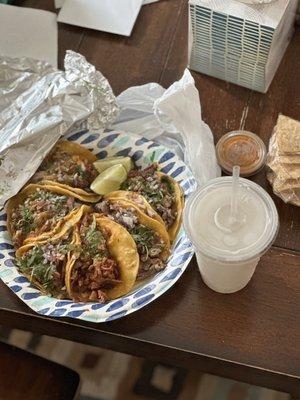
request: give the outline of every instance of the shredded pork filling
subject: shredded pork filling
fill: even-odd
[[[136,169],[129,172],[127,179],[122,185],[122,189],[137,192],[143,195],[150,204],[158,213],[162,218],[167,228],[169,228],[174,222],[176,218],[176,214],[174,211],[175,198],[173,188],[167,179],[160,179],[157,175],[157,164],[154,163],[145,169],[141,170]]]
[[[11,220],[13,232],[13,242],[18,247],[22,244],[25,238],[36,233],[41,234],[50,231],[58,220],[66,216],[75,206],[74,199],[63,195],[59,195],[42,189],[39,189],[27,198],[23,204],[21,204],[12,211]]]
[[[43,180],[52,180],[78,188],[89,190],[90,185],[97,176],[99,174],[92,164],[87,160],[85,160],[76,155],[71,155],[65,152],[56,149],[47,156],[32,179],[33,182],[37,182]]]
[[[140,258],[140,265],[138,275],[138,279],[141,279],[151,275],[165,268],[165,262],[158,257],[162,252],[164,248],[164,244],[161,238],[152,230],[143,225],[140,224],[133,207],[124,208],[117,203],[111,203],[105,199],[103,201],[95,205],[95,210],[98,212],[103,213],[127,229],[135,241]]]
[[[81,250],[78,258],[75,263],[72,274],[72,283],[73,291],[79,295],[81,300],[84,300],[104,302],[108,299],[104,290],[120,282],[118,267],[116,262],[110,255],[106,245],[106,239],[104,234],[98,228],[95,220],[93,220],[91,215],[86,215],[82,220],[79,228],[81,243]]]

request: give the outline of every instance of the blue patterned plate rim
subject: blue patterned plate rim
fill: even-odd
[[[144,307],[159,297],[175,284],[187,267],[194,253],[191,243],[182,227],[179,233],[165,269],[147,280],[140,283],[127,295],[104,304],[94,303],[75,303],[70,300],[60,300],[44,295],[27,280],[24,276],[20,274],[15,266],[13,246],[6,229],[6,214],[5,209],[0,212],[0,278],[21,300],[37,313],[48,316],[74,318],[96,323],[105,322],[124,317]],[[158,162],[161,170],[170,175],[179,182],[186,197],[196,189],[196,182],[188,167],[179,159],[175,153],[155,142],[139,136],[112,131],[103,133],[84,131],[68,134],[67,139],[83,145],[90,149],[100,159],[108,156],[123,155],[130,155],[138,166],[145,167],[153,162]]]

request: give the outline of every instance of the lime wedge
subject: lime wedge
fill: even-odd
[[[91,190],[100,195],[105,195],[113,191],[118,190],[122,182],[126,180],[127,176],[127,172],[122,164],[118,164],[110,167],[105,170],[97,176],[90,186]]]
[[[102,160],[95,161],[93,164],[96,169],[100,173],[112,166],[114,165],[121,164],[126,169],[127,173],[134,167],[133,163],[130,157],[124,157],[121,156],[117,157],[108,157]]]

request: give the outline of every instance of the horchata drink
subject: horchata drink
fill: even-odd
[[[278,228],[278,214],[274,202],[265,190],[258,185],[246,179],[241,178],[234,180],[232,176],[213,179],[194,193],[187,202],[184,217],[185,228],[194,245],[200,272],[205,283],[213,290],[223,293],[230,293],[238,291],[247,285],[253,274],[261,256],[272,244],[277,234]]]

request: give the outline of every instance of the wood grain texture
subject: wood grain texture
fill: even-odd
[[[79,384],[79,375],[74,371],[60,365],[47,360],[15,347],[0,342],[0,399],[19,400],[19,399],[30,400],[73,400]]]
[[[300,120],[300,27],[298,27],[285,54],[268,92],[264,94],[256,92],[192,71],[195,82],[200,95],[203,120],[210,126],[215,138],[215,144],[225,133],[239,129],[243,129],[251,131],[259,135],[267,146],[279,113],[284,114],[293,118]],[[278,209],[280,220],[280,230],[274,245],[295,250],[300,250],[300,208],[292,205],[287,205],[279,198],[273,194],[272,189],[266,180],[266,167],[261,172],[251,178],[265,188],[272,196]],[[188,11],[185,3],[182,8],[181,17],[178,22],[166,65],[161,77],[161,84],[166,87],[180,78],[186,66],[187,54]]]
[[[169,45],[172,40],[178,19],[180,18],[182,6],[186,0],[162,0],[156,4],[152,4],[142,7],[141,11],[133,30],[131,37],[127,38],[105,33],[101,33],[88,29],[78,50],[105,75],[110,82],[115,93],[117,94],[131,86],[143,84],[150,82],[159,82],[161,73],[163,70],[168,57]]]
[[[2,296],[0,317],[3,324],[32,329],[37,332],[47,334],[142,356],[161,358],[185,366],[192,361],[199,364],[205,370],[233,378],[240,372],[235,366],[246,366],[247,373],[238,375],[238,379],[255,383],[255,376],[262,383],[259,373],[270,371],[274,374],[273,378],[263,382],[265,386],[270,386],[282,390],[292,384],[300,390],[300,282],[297,278],[300,262],[300,255],[278,249],[274,249],[262,258],[251,282],[243,291],[230,295],[223,295],[215,293],[205,286],[201,280],[195,260],[191,264],[178,283],[167,293],[147,307],[127,317],[105,324],[92,324],[75,320],[52,319],[36,315],[24,305],[1,283]]]
[[[193,367],[227,377],[291,392],[296,398],[300,391],[299,383],[300,375],[300,328],[299,313],[300,297],[298,271],[300,264],[300,208],[286,205],[273,195],[279,212],[281,224],[279,234],[275,243],[279,248],[274,248],[264,256],[249,286],[241,292],[231,295],[220,295],[213,292],[202,284],[195,259],[174,288],[148,307],[123,319],[107,324],[96,325],[72,320],[52,319],[34,314],[1,282],[0,287],[0,321],[4,324],[112,349],[188,367]],[[65,50],[69,48],[80,52],[108,78],[116,94],[130,86],[155,81],[166,87],[180,78],[187,64],[187,0],[162,0],[159,2],[143,7],[131,37],[127,38],[61,24],[59,26],[59,58],[61,67]],[[299,95],[300,69],[300,31],[298,27],[268,93],[264,95],[200,74],[192,72],[200,94],[203,119],[211,126],[216,141],[226,132],[241,128],[248,129],[260,135],[267,144],[279,112],[300,119]],[[19,0],[17,4],[54,11],[52,0]],[[252,178],[272,193],[271,188],[267,185],[264,170]],[[286,249],[298,250],[297,254]]]

